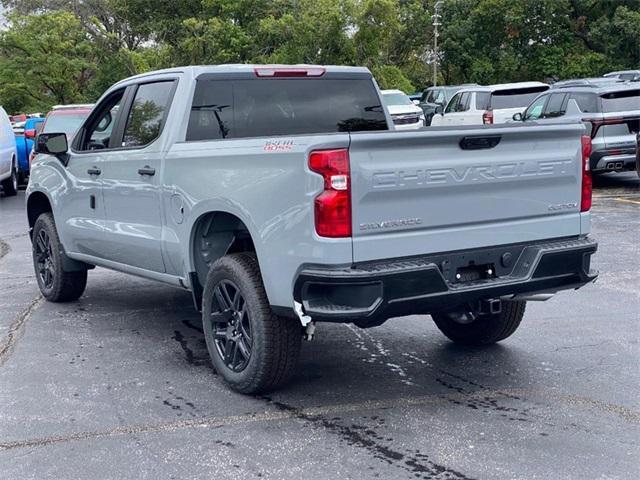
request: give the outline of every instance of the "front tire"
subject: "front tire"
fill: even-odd
[[[214,367],[224,380],[233,390],[246,394],[264,393],[281,387],[293,376],[298,362],[302,337],[301,326],[295,319],[283,317],[274,314],[268,302],[255,254],[240,253],[225,256],[216,261],[210,268],[203,293],[202,319],[207,347]]]
[[[512,335],[518,328],[525,313],[526,301],[503,301],[501,313],[495,314],[479,314],[471,312],[439,313],[432,315],[433,320],[442,333],[455,343],[466,345],[489,345],[505,339]]]
[[[52,213],[43,213],[37,219],[33,227],[32,250],[34,268],[38,285],[42,294],[49,302],[66,302],[76,300],[83,294],[87,281],[87,270],[66,272],[62,268],[64,251],[59,239]]]
[[[18,192],[18,175],[15,160],[12,160],[11,168],[10,177],[6,179],[2,182],[2,186],[5,196],[16,196]]]

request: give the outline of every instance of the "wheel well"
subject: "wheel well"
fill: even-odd
[[[38,217],[43,213],[52,212],[52,208],[49,200],[46,195],[40,192],[33,192],[29,197],[27,203],[27,210],[28,220],[30,231],[33,227]]]
[[[191,253],[197,279],[200,285],[193,285],[194,291],[204,286],[210,265],[218,259],[229,253],[248,252],[255,252],[255,246],[246,225],[236,216],[226,212],[210,212],[201,216],[196,222],[192,231]]]

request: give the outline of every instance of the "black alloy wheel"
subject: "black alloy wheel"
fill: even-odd
[[[210,320],[212,324],[213,339],[216,351],[227,368],[235,372],[242,372],[248,364],[251,357],[252,345],[252,337],[250,313],[246,306],[246,302],[239,288],[231,280],[223,279],[215,286],[213,291],[214,297],[210,314]]]
[[[45,229],[39,230],[35,239],[36,272],[41,282],[41,285],[46,289],[51,289],[53,286],[55,274],[55,266],[52,257],[52,247],[51,238]]]

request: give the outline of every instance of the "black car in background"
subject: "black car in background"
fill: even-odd
[[[444,107],[448,102],[461,88],[478,85],[471,83],[452,86],[433,86],[428,88],[423,91],[418,104],[423,110],[425,117],[425,126],[431,126],[431,121],[438,107],[444,109]]]

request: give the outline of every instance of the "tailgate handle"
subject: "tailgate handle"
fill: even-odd
[[[488,149],[493,148],[498,145],[501,139],[501,135],[494,135],[492,136],[482,136],[464,137],[461,139],[459,144],[461,149],[466,150],[471,150]]]

